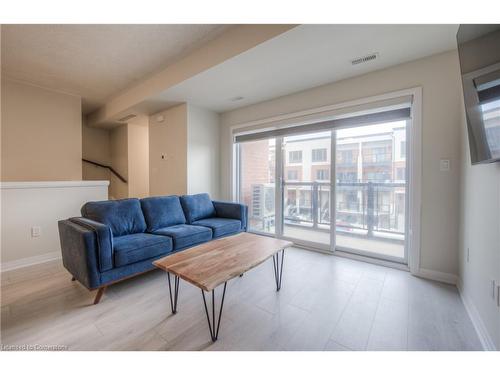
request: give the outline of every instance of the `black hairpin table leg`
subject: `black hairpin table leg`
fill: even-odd
[[[171,308],[173,314],[176,314],[177,310],[178,295],[179,287],[179,276],[175,275],[174,276],[174,296],[172,296],[172,287],[170,278],[170,274],[171,273],[167,272],[168,283],[169,287],[169,293]]]
[[[285,249],[281,249],[281,262],[280,259],[280,252],[274,254],[272,259],[273,261],[273,265],[275,277],[277,292],[281,289],[282,276],[283,270],[283,264]]]
[[[210,318],[209,310],[207,306],[205,295],[205,290],[201,289],[204,305],[210,333],[212,341],[214,342],[217,340],[219,331],[221,318],[223,307],[227,282],[224,283],[224,284],[221,302],[219,311],[218,318],[216,318],[215,305],[215,290],[211,290],[212,298],[212,317]]]

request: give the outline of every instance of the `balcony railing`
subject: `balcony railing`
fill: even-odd
[[[358,182],[338,181],[336,185],[336,226],[339,231],[355,233],[370,237],[382,233],[394,235],[399,239],[405,233],[405,183],[383,182]],[[285,199],[284,212],[284,220],[286,225],[295,225],[320,230],[329,230],[330,224],[330,182],[291,182],[285,181],[284,186],[284,195]]]

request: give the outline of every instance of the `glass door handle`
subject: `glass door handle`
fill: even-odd
[[[497,285],[497,306],[500,307],[500,285]]]

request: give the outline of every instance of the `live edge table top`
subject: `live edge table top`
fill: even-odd
[[[244,273],[260,264],[281,250],[291,246],[293,242],[247,233],[247,232],[211,241],[157,260],[153,262],[155,266],[163,270],[174,274],[186,281],[206,291],[211,291],[219,285],[231,279]]]

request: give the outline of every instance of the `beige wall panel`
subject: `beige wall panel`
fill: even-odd
[[[150,195],[168,195],[175,194],[179,195],[187,193],[187,104],[182,104],[149,117],[149,140],[150,180]],[[162,122],[158,121],[159,117],[163,117]]]
[[[82,127],[82,154],[84,159],[90,160],[105,165],[111,165],[110,144],[110,130],[92,127],[87,127],[84,119],[84,123]],[[110,180],[110,173],[108,169],[92,165],[82,161],[82,174],[83,180]]]
[[[111,166],[122,176],[128,181],[128,132],[127,125],[125,124],[111,130],[110,137],[110,148]],[[111,199],[120,199],[127,198],[129,195],[128,184],[124,183],[113,174],[111,174],[109,193]]]
[[[81,102],[80,97],[64,94],[2,78],[2,115],[2,181],[41,181],[82,180],[82,135]]]
[[[141,198],[149,196],[149,118],[145,116],[127,125],[128,127],[128,165],[129,187],[129,196]]]

